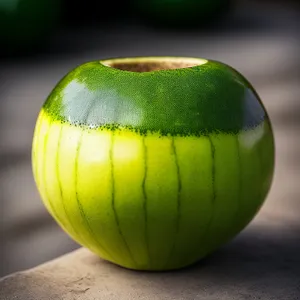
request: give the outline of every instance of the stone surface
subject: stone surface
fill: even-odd
[[[294,300],[299,299],[300,293],[300,259],[298,254],[300,250],[299,232],[288,217],[285,221],[269,215],[269,220],[260,224],[253,225],[232,242],[225,247],[201,262],[191,267],[178,271],[156,273],[138,272],[125,269],[102,260],[85,249],[81,249],[33,269],[8,276],[0,280],[0,299],[5,300],[15,299],[46,300],[50,299],[77,300],[87,299],[92,300],[133,300],[137,299],[166,300],[176,299],[189,300],[203,299],[210,300],[260,299],[267,300],[275,299]]]
[[[300,299],[300,141],[300,84],[300,45],[298,37],[300,25],[300,13],[294,6],[290,9],[279,4],[268,7],[257,1],[247,6],[243,6],[221,30],[213,32],[178,32],[156,31],[150,28],[129,26],[113,27],[108,30],[99,28],[68,30],[59,33],[50,50],[31,57],[0,61],[0,225],[1,243],[0,276],[9,275],[0,280],[0,300],[84,299],[93,300],[178,299],[233,300],[237,299],[290,300]],[[274,181],[266,202],[255,219],[236,239],[196,266],[178,272],[158,273],[145,273],[126,270],[103,261],[83,248],[43,265],[38,265],[71,251],[79,247],[51,219],[41,202],[32,178],[30,156],[32,135],[37,113],[51,89],[62,76],[75,66],[84,62],[118,56],[132,56],[136,55],[164,55],[197,56],[223,61],[237,68],[253,83],[268,111],[273,123],[276,147],[276,165]]]

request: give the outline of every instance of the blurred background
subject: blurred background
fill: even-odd
[[[222,61],[234,67],[248,78],[261,97],[273,122],[277,150],[275,179],[267,200],[261,211],[251,224],[271,224],[282,217],[282,226],[289,226],[294,238],[299,241],[300,187],[300,134],[300,43],[299,38],[300,18],[299,1],[283,0],[153,0],[109,1],[81,0],[0,0],[0,195],[0,277],[10,273],[32,267],[66,253],[79,247],[58,226],[48,214],[40,199],[33,179],[31,167],[31,142],[37,114],[46,98],[56,83],[70,70],[85,62],[114,57],[171,55],[200,57]],[[277,234],[281,235],[279,226]]]

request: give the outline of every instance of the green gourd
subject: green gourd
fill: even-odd
[[[33,140],[32,156],[34,177],[42,199],[49,212],[62,228],[76,241],[104,259],[126,268],[141,270],[166,270],[182,268],[200,260],[230,240],[250,222],[263,204],[271,185],[274,168],[274,139],[270,120],[262,103],[251,84],[238,72],[226,64],[199,58],[173,57],[137,57],[96,61],[83,64],[70,72],[56,85],[45,102],[38,117]]]

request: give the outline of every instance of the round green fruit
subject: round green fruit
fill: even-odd
[[[55,26],[57,24],[60,10],[60,0],[0,0],[0,37],[2,46],[2,50],[16,52],[20,50],[20,46],[23,49],[28,49],[46,39],[49,35]]]
[[[254,89],[242,75],[223,63],[197,58],[163,57],[141,57],[112,59],[86,63],[74,69],[63,78],[52,91],[40,112],[35,129],[32,152],[34,176],[44,204],[61,227],[77,242],[107,260],[127,268],[141,270],[165,270],[181,268],[196,262],[218,248],[237,234],[251,221],[263,203],[271,185],[274,165],[274,141],[270,121],[263,105]]]

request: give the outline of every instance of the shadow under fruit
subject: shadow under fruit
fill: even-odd
[[[263,203],[270,188],[274,169],[274,143],[271,125],[266,111],[250,83],[239,73],[223,63],[197,58],[165,57],[140,57],[97,61],[83,64],[70,72],[56,85],[43,106],[37,120],[34,136],[32,153],[34,177],[45,206],[61,227],[77,242],[107,260],[127,268],[141,270],[165,270],[181,268],[192,264],[218,248],[237,234],[251,221]]]

